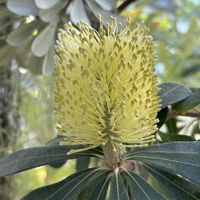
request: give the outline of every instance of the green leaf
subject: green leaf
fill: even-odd
[[[108,174],[108,176],[103,178],[103,180],[102,180],[97,184],[94,186],[94,189],[91,194],[87,200],[102,200],[106,199],[108,189],[110,181],[110,177]]]
[[[159,95],[162,101],[162,105],[161,108],[164,108],[168,106],[178,102],[186,98],[191,94],[191,90],[187,88],[182,85],[174,83],[168,82],[166,83],[160,84],[159,87],[162,90],[160,90],[158,95]]]
[[[7,4],[7,8],[14,13],[22,16],[28,16],[32,15],[34,16],[38,15],[38,12],[39,10],[36,5],[34,1],[35,0],[8,0]]]
[[[168,113],[168,108],[166,108],[168,107],[164,108],[160,111],[158,112],[157,117],[159,120],[159,122],[157,124],[158,129],[159,128],[165,123]]]
[[[168,132],[171,133],[178,134],[178,133],[183,127],[184,126],[179,126],[178,128],[177,124],[179,120],[180,121],[178,118],[174,117],[170,118],[166,121],[166,123],[165,124]]]
[[[137,160],[149,165],[156,167],[163,170],[174,174],[178,174],[190,180],[190,181],[200,185],[200,155],[199,157],[200,151],[200,142],[196,141],[192,142],[171,142],[162,144],[158,144],[147,147],[141,148],[139,148],[132,152],[128,153],[127,152],[126,158],[129,160]]]
[[[27,64],[23,67],[25,67],[30,70],[31,73],[35,75],[41,74],[42,72],[42,66],[44,61],[44,57],[37,57],[31,53],[30,57],[28,59]]]
[[[99,177],[105,170],[95,169],[97,168],[92,168],[74,174],[59,182],[51,185],[45,186],[41,188],[35,190],[30,193],[23,198],[21,199],[24,200],[51,200],[61,199],[64,200],[73,200],[77,198],[77,197],[80,193],[93,178]]]
[[[77,23],[81,21],[83,21],[89,24],[90,24],[90,22],[87,15],[85,10],[83,1],[78,0],[74,0],[72,4],[71,10],[70,13],[70,18],[72,21],[72,22],[76,24]]]
[[[77,158],[76,163],[76,171],[80,171],[84,169],[87,169],[90,163],[90,158],[88,157],[85,157],[81,158]]]
[[[155,190],[140,176],[132,172],[130,172],[126,171],[126,176],[129,183],[130,189],[133,194],[134,195],[136,200],[166,200],[162,195]]]
[[[90,150],[83,152],[82,152],[75,154],[67,155],[67,152],[74,147],[64,146],[56,146],[52,145],[54,146],[49,146],[37,147],[21,150],[9,155],[6,157],[0,160],[0,177],[9,175],[40,166],[45,165],[52,163],[64,162],[68,159],[73,159],[79,157],[91,157],[89,156],[96,157],[100,157],[100,156],[96,150]]]
[[[55,39],[54,39],[56,31],[57,25],[57,19],[50,24],[41,32],[37,35],[32,44],[31,49],[34,55],[38,57],[42,57],[42,56],[46,55],[49,50],[49,49],[54,42]]]
[[[59,3],[52,7],[48,9],[42,10],[39,11],[39,16],[42,20],[42,21],[50,23],[51,22],[55,19],[58,18],[58,15],[63,6],[63,1],[60,1]]]
[[[158,168],[153,167],[146,165],[145,166],[145,167],[152,175],[158,181],[158,185],[155,185],[155,181],[151,181],[153,185],[153,187],[156,187],[167,199],[174,200],[180,199],[183,200],[196,200],[200,199],[200,186],[193,184],[185,179],[181,178],[183,177],[178,177],[177,175],[173,175],[171,174],[158,169]]]
[[[130,200],[127,189],[124,184],[123,182],[120,174],[119,171],[114,171],[114,173],[111,180],[110,188],[110,192],[108,200]]]
[[[6,8],[8,7],[0,7],[0,19],[7,17],[11,15],[13,14]]]
[[[88,183],[79,195],[78,200],[83,200],[104,199],[106,198],[107,191],[109,183],[110,178],[110,174],[113,172],[109,170],[106,170],[94,178],[91,179],[89,185]],[[101,189],[101,193],[100,191]]]
[[[43,65],[42,67],[42,71],[44,75],[51,75],[53,71],[54,61],[55,50],[54,49],[54,42],[49,49],[49,50],[44,59]]]
[[[7,40],[5,40],[9,43],[8,44],[14,47],[17,47],[21,45],[30,37],[37,26],[38,25],[37,21],[35,21],[35,20],[31,22],[26,24],[23,24],[19,27],[13,31],[9,34]]]
[[[191,67],[191,64],[188,68],[184,68],[182,74],[183,77],[185,77],[189,76],[194,75],[200,71],[200,65],[199,64],[195,64],[193,65]]]
[[[164,142],[180,141],[195,141],[194,138],[190,137],[192,136],[183,135],[168,133],[159,133],[159,135],[162,141],[162,142],[166,143]]]
[[[41,9],[48,9],[52,7],[58,3],[60,1],[58,0],[47,0],[43,1],[39,0],[35,0],[36,5]]]
[[[174,109],[179,112],[183,112],[183,113],[188,111],[194,108],[198,105],[200,104],[200,88],[199,88],[197,89],[196,89],[185,99],[179,102],[173,106],[173,110]]]
[[[103,9],[93,0],[87,0],[86,2],[88,6],[92,12],[97,18],[99,14],[102,16],[102,19],[105,24],[108,22],[110,22],[110,17],[111,15],[117,19],[119,23],[120,21],[123,24],[125,24],[125,20],[121,17],[118,15],[110,12]]]
[[[48,146],[59,146],[59,142],[62,141],[63,137],[62,136],[58,136],[60,137],[57,137],[53,139],[46,144]],[[55,168],[59,168],[63,166],[67,161],[68,160],[62,160],[60,161],[56,161],[49,164],[50,167]]]
[[[6,65],[7,64],[12,61],[12,60],[15,56],[16,50],[16,48],[11,47],[8,45],[4,45],[4,46],[0,48],[0,66]]]

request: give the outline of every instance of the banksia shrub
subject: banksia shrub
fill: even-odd
[[[147,28],[141,24],[137,24],[133,29],[128,22],[124,27],[113,18],[111,18],[111,23],[104,26],[100,18],[100,27],[98,32],[86,23],[80,22],[76,27],[69,23],[59,33],[56,47],[55,68],[54,76],[55,80],[55,110],[58,132],[60,136],[43,147],[30,148],[16,152],[0,160],[0,176],[5,176],[46,164],[57,168],[63,165],[68,159],[77,159],[79,165],[77,172],[58,182],[35,190],[26,195],[22,200],[60,200],[151,200],[161,200],[172,199],[195,200],[199,199],[200,175],[200,161],[199,156],[200,146],[198,141],[176,142],[168,142],[178,139],[182,136],[173,134],[159,134],[160,140],[156,136],[158,128],[165,122],[168,112],[168,106],[176,103],[179,109],[191,99],[194,106],[194,94],[187,88],[181,85],[173,83],[165,83],[160,85],[160,92],[157,85],[157,78],[154,73],[154,56],[152,39]],[[92,162],[95,168],[89,168],[88,162],[92,156],[99,162]],[[164,144],[153,144],[160,142]],[[159,104],[162,99],[162,105]],[[167,139],[167,143],[163,143]]]

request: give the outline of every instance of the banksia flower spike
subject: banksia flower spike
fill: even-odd
[[[118,23],[115,18],[111,18],[111,23],[104,28],[100,19],[100,27],[98,32],[87,24],[82,22],[78,24],[78,28],[73,27],[71,23],[67,24],[65,29],[60,31],[58,38],[56,49],[55,68],[55,110],[57,117],[58,129],[59,133],[65,137],[61,144],[72,145],[85,145],[89,148],[93,148],[100,145],[104,146],[108,143],[112,146],[113,150],[119,152],[124,150],[128,147],[143,146],[153,142],[155,137],[157,119],[156,118],[160,101],[158,97],[157,79],[154,73],[154,55],[152,45],[152,37],[148,35],[148,29],[143,25],[137,24],[132,30],[128,21],[125,27]]]

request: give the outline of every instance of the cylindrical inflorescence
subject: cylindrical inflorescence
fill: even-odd
[[[104,27],[100,19],[100,27],[98,32],[91,27],[87,23],[80,22],[77,29],[69,22],[64,30],[60,30],[56,47],[55,70],[55,110],[57,118],[58,128],[59,134],[65,136],[61,144],[72,145],[87,145],[89,149],[100,145],[104,145],[108,142],[112,144],[114,150],[125,150],[125,147],[144,146],[154,141],[157,129],[156,125],[157,121],[156,117],[160,107],[160,101],[158,96],[157,79],[154,73],[154,54],[152,44],[152,39],[147,28],[141,24],[137,24],[132,30],[129,23],[123,27],[117,22],[115,18],[111,18],[111,23]]]

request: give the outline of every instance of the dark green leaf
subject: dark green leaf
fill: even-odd
[[[200,142],[196,141],[192,142],[171,142],[162,144],[158,144],[147,147],[141,148],[136,149],[135,151],[131,152],[126,155],[127,159],[132,160],[137,160],[149,165],[154,166],[165,171],[175,174],[178,174],[186,178],[195,183],[200,185],[200,155],[199,157],[200,151]]]
[[[105,199],[106,193],[107,191],[110,178],[110,174],[113,172],[108,170],[104,171],[98,176],[95,177],[91,179],[89,185],[88,183],[79,195],[78,200],[91,200],[95,199],[95,200],[99,198],[100,199]],[[101,189],[101,193],[100,195],[100,191]]]
[[[50,166],[54,168],[60,168],[61,167],[66,163],[67,159],[65,160],[57,161],[49,163],[49,167]],[[52,140],[47,143],[48,146],[59,146],[59,142],[64,138],[62,136],[58,136],[58,137]]]
[[[196,64],[192,66],[187,67],[189,68],[183,69],[182,76],[183,74],[183,78],[184,77],[188,76],[193,75],[198,72],[200,71],[200,65],[198,64]]]
[[[135,197],[136,200],[166,200],[163,196],[151,187],[143,178],[136,174],[135,173],[126,171],[126,176],[128,180],[131,191]]]
[[[163,108],[162,110],[158,112],[157,117],[159,120],[159,121],[157,125],[158,129],[159,128],[164,124],[167,117],[168,112],[168,108],[166,107],[167,108]]]
[[[159,190],[167,199],[174,200],[180,199],[183,200],[196,200],[200,199],[200,186],[199,186],[188,181],[187,180],[177,176],[178,175],[173,175],[171,174],[150,166],[146,165],[145,166],[145,167],[153,176],[158,182],[158,186],[157,186]]]
[[[191,94],[191,90],[187,88],[182,85],[174,83],[169,82],[158,85],[160,86],[158,87],[162,89],[159,91],[159,95],[162,100],[162,107],[160,108],[165,108],[166,106],[171,105],[180,101],[186,98]]]
[[[57,183],[40,188],[33,191],[24,197],[22,200],[49,200],[61,200],[59,199],[66,200],[73,200],[77,198],[77,197],[90,181],[93,178],[95,178],[102,174],[103,170],[98,169],[94,168],[92,168],[74,174],[61,181]]]
[[[108,177],[104,177],[103,180],[100,181],[99,184],[98,184],[94,186],[95,188],[87,200],[102,200],[106,199],[106,197],[110,181],[110,176],[106,176]]]
[[[163,133],[159,133],[160,139],[161,137],[162,142],[166,142],[179,141],[194,141],[194,138],[190,137],[192,136],[182,135],[174,134],[168,133],[170,134]]]
[[[59,142],[63,140],[65,137],[64,136],[60,136],[58,135],[57,137],[49,141],[46,145],[51,146],[55,146],[53,145],[58,146],[59,146]]]
[[[26,170],[39,166],[45,165],[51,163],[65,162],[67,159],[71,159],[79,157],[85,157],[90,156],[99,157],[99,156],[97,151],[90,150],[83,152],[78,153],[69,155],[67,155],[67,152],[73,147],[65,146],[45,146],[41,147],[38,147],[21,150],[14,153],[0,160],[0,176],[5,176],[20,172]]]
[[[179,119],[175,117],[171,117],[173,118],[168,119],[165,124],[168,131],[170,133],[178,134],[178,132],[184,127],[178,127],[177,125],[177,121],[178,123]]]
[[[130,200],[129,195],[128,197],[128,192],[123,182],[120,174],[119,171],[115,171],[112,177],[110,186],[110,190],[109,199],[107,200]]]
[[[77,158],[76,165],[76,171],[81,171],[79,170],[87,169],[90,163],[90,158],[88,157],[85,157],[81,158]]]
[[[179,112],[183,112],[183,113],[188,111],[189,110],[193,109],[195,107],[200,104],[200,88],[199,88],[195,90],[190,94],[190,96],[174,105],[173,108],[174,109]]]

